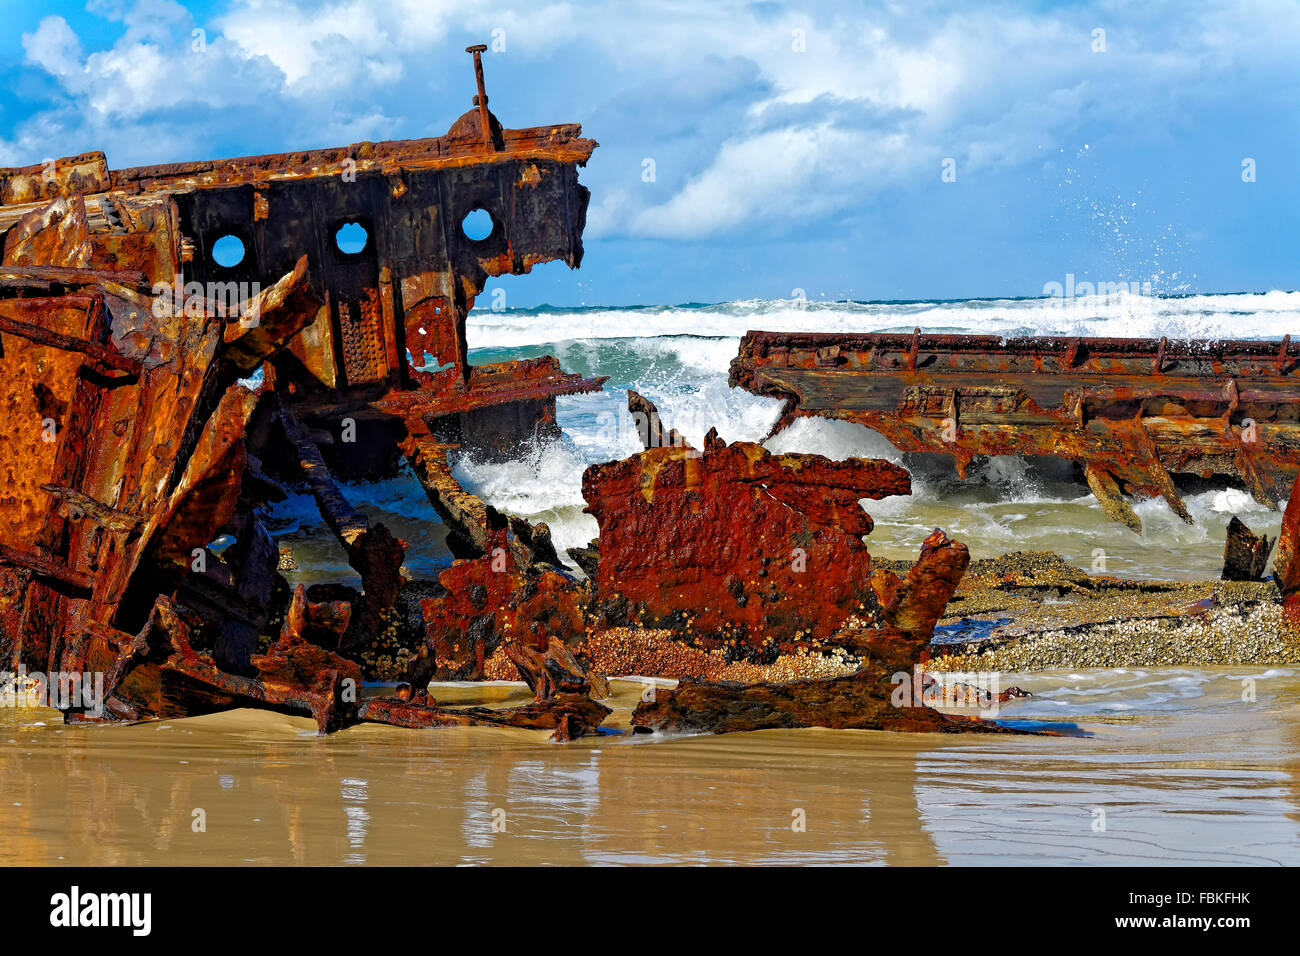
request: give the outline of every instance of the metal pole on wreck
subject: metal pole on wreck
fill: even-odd
[[[474,101],[478,108],[482,133],[486,151],[493,152],[494,148],[489,120],[488,99],[486,92],[481,55],[487,50],[486,44],[477,44],[466,47],[466,52],[472,53],[473,58],[477,91]]]

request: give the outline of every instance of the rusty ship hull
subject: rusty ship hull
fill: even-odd
[[[448,456],[463,447],[493,454],[555,431],[555,396],[600,389],[601,380],[566,374],[552,357],[474,367],[468,361],[464,319],[489,276],[525,273],[542,261],[580,265],[588,193],[576,174],[596,146],[573,124],[506,130],[488,110],[477,48],[475,103],[444,136],[223,160],[111,169],[100,152],[0,172],[0,340],[4,414],[12,435],[3,455],[6,527],[0,547],[0,659],[20,672],[103,675],[105,701],[65,708],[71,720],[136,720],[252,705],[312,716],[323,731],[363,719],[418,726],[511,723],[579,734],[608,712],[571,685],[516,713],[445,711],[431,702],[360,700],[357,645],[396,625],[406,545],[352,507],[334,477],[391,474],[407,452],[464,553],[484,544],[490,513],[451,479]],[[362,589],[288,589],[262,518],[291,482],[309,489],[362,581]],[[475,209],[492,217],[488,235],[472,240],[460,224]],[[554,557],[544,527],[528,530],[529,554]],[[348,248],[335,237],[349,223],[365,230],[360,248]],[[234,237],[243,254],[223,263],[217,243]]]
[[[1281,342],[1049,337],[1003,338],[995,336],[922,334],[919,329],[910,334],[747,333],[730,368],[730,384],[784,402],[775,432],[800,416],[819,416],[855,422],[877,431],[903,451],[950,455],[961,475],[976,455],[1052,456],[1078,462],[1089,485],[1110,516],[1140,531],[1140,522],[1125,495],[1161,496],[1182,519],[1191,521],[1172,475],[1231,476],[1270,508],[1285,497],[1300,468],[1300,360],[1288,337]]]

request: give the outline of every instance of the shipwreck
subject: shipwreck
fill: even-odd
[[[456,483],[451,464],[463,450],[505,459],[525,443],[556,437],[556,397],[601,389],[604,379],[567,374],[553,357],[476,366],[469,363],[465,320],[487,279],[558,260],[578,268],[589,193],[577,176],[597,145],[572,124],[508,130],[488,109],[480,47],[471,47],[477,95],[443,137],[111,170],[101,152],[0,171],[0,367],[9,440],[0,451],[5,527],[0,544],[0,667],[49,675],[92,673],[102,678],[102,701],[63,706],[69,722],[141,721],[253,706],[312,717],[323,733],[365,720],[416,728],[479,725],[550,729],[559,740],[595,732],[606,716],[604,671],[709,677],[663,647],[687,649],[709,661],[769,663],[782,655],[831,646],[859,656],[851,674],[771,685],[701,679],[661,693],[632,716],[638,730],[726,730],[813,724],[918,729],[997,729],[921,706],[891,707],[892,676],[913,670],[968,559],[965,547],[936,531],[904,577],[873,567],[862,538],[872,523],[858,500],[907,492],[907,472],[886,462],[834,462],[710,438],[699,451],[678,440],[590,470],[583,485],[602,535],[575,556],[587,579],[562,564],[546,526],[500,513]],[[434,581],[413,581],[404,566],[407,545],[350,503],[339,480],[373,478],[411,469],[446,526],[455,562]],[[292,487],[308,490],[362,583],[289,587],[264,520]],[[534,702],[515,708],[444,707],[428,695],[431,678],[475,680],[504,663],[533,688]],[[396,690],[375,689],[372,647],[397,632],[414,645]],[[599,638],[623,629],[661,635],[658,650],[631,663],[603,659]],[[470,214],[491,218],[482,235],[465,230]]]
[[[916,328],[911,334],[747,333],[731,366],[730,384],[784,402],[774,433],[801,416],[820,416],[857,422],[883,435],[902,451],[950,455],[961,476],[975,455],[1051,456],[1078,462],[1088,485],[1110,517],[1140,532],[1140,521],[1127,500],[1132,493],[1163,498],[1182,520],[1192,520],[1172,478],[1177,474],[1230,476],[1270,509],[1285,496],[1300,469],[1300,356],[1287,335],[1281,342],[1057,337],[1000,338],[996,336],[925,334]]]
[[[546,525],[498,511],[456,481],[457,455],[500,461],[558,436],[557,397],[602,389],[606,380],[566,373],[554,357],[471,365],[465,320],[488,279],[558,260],[579,268],[589,194],[577,176],[597,146],[575,124],[505,129],[488,108],[480,46],[473,47],[473,104],[442,137],[113,170],[100,152],[0,172],[0,408],[11,439],[0,448],[0,669],[45,675],[95,674],[96,700],[59,702],[68,722],[139,722],[254,706],[312,718],[323,733],[368,721],[405,727],[506,726],[548,730],[561,741],[602,731],[610,676],[678,678],[641,701],[629,719],[636,732],[715,732],[815,726],[922,731],[1006,731],[997,723],[927,705],[936,680],[925,668],[937,625],[971,562],[967,547],[936,528],[906,568],[871,559],[866,501],[911,493],[910,473],[889,461],[781,454],[710,431],[698,449],[661,420],[653,403],[629,391],[628,410],[641,428],[644,451],[586,469],[581,489],[600,535],[562,561]],[[1262,500],[1275,500],[1300,470],[1300,419],[1289,340],[1276,344],[924,336],[828,336],[749,333],[732,368],[732,384],[785,401],[780,427],[802,414],[848,418],[880,431],[904,449],[948,452],[963,468],[975,454],[1052,454],[1076,459],[1110,513],[1134,525],[1123,491],[1159,494],[1184,514],[1171,474],[1235,474]],[[344,482],[375,480],[409,468],[446,528],[453,563],[428,581],[410,574],[407,543],[361,512]],[[308,491],[361,583],[290,584],[268,523],[291,489]],[[521,677],[533,701],[505,708],[440,705],[431,683]],[[1290,607],[1300,601],[1300,495],[1292,494],[1274,573]],[[1240,527],[1229,542],[1234,574],[1258,579],[1272,544]]]
[[[1288,334],[1279,341],[993,336],[923,333],[918,327],[909,334],[870,334],[747,332],[730,367],[729,384],[783,402],[769,438],[803,416],[818,416],[858,423],[884,436],[901,451],[949,456],[962,478],[975,456],[1055,457],[1074,462],[1107,516],[1140,534],[1142,526],[1129,496],[1159,497],[1186,523],[1193,520],[1175,484],[1175,475],[1227,478],[1272,510],[1287,499],[1278,541],[1256,535],[1235,515],[1226,529],[1223,580],[1262,581],[1273,544],[1278,544],[1272,574],[1288,626],[1300,624],[1300,357]]]

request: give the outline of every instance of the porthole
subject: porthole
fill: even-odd
[[[462,231],[467,238],[473,241],[482,241],[490,236],[495,226],[492,217],[485,209],[477,208],[467,213],[462,221]]]
[[[232,234],[226,234],[217,239],[211,250],[212,259],[223,268],[232,268],[238,265],[245,259],[245,247],[243,241],[238,237]]]
[[[369,240],[369,234],[365,227],[358,222],[352,221],[340,226],[335,235],[335,242],[337,250],[346,255],[355,255],[365,250]]]

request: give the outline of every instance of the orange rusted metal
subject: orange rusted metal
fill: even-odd
[[[922,335],[919,329],[910,334],[838,334],[749,332],[731,366],[730,384],[785,402],[776,430],[800,416],[820,416],[857,422],[882,434],[903,451],[951,454],[961,475],[975,455],[1055,456],[1079,462],[1087,482],[1110,516],[1140,531],[1140,523],[1123,492],[1160,496],[1186,521],[1192,521],[1172,479],[1173,474],[1228,475],[1238,479],[1256,499],[1273,507],[1300,470],[1300,355],[1292,355],[1289,342],[1095,338]]]
[[[412,456],[469,443],[500,453],[534,434],[555,432],[555,396],[600,389],[602,380],[566,374],[552,357],[474,367],[467,360],[465,318],[489,276],[524,273],[551,259],[579,266],[588,195],[576,176],[596,145],[575,124],[505,130],[488,110],[479,50],[473,48],[478,96],[445,136],[271,155],[111,170],[101,152],[0,173],[0,393],[12,440],[0,447],[7,529],[0,544],[0,663],[48,673],[97,672],[107,675],[103,708],[68,707],[78,719],[144,719],[250,704],[313,716],[324,731],[366,718],[416,727],[474,723],[550,726],[563,738],[590,732],[608,711],[579,693],[584,677],[538,679],[540,701],[520,712],[449,712],[428,701],[360,702],[355,646],[396,625],[406,544],[352,509],[332,473],[373,475],[396,467],[402,440]],[[262,509],[286,496],[279,480],[305,482],[362,580],[363,592],[337,586],[291,592],[277,572],[278,550],[261,522]],[[558,657],[540,648],[515,651],[521,666],[550,674]],[[491,233],[476,241],[463,232],[461,219],[478,208],[492,216]],[[467,495],[447,479],[428,484],[432,499]],[[549,539],[520,521],[514,533],[549,550]],[[350,245],[336,234],[348,223],[364,229],[364,240]],[[218,249],[227,236],[240,241],[243,253],[227,259]]]

